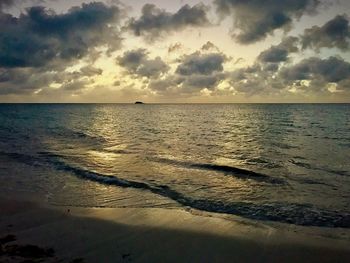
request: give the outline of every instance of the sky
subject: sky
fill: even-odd
[[[171,1],[151,0],[112,0],[98,1],[76,0],[0,0],[0,102],[111,103],[127,103],[138,101],[153,103],[300,103],[350,102],[350,0],[214,0],[196,1],[175,0]]]

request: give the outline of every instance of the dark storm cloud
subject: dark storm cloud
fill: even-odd
[[[226,60],[226,56],[221,53],[217,53],[201,54],[200,52],[196,52],[189,55],[184,56],[181,61],[181,64],[177,67],[176,72],[181,75],[203,74],[206,75],[212,74],[214,72],[223,72],[223,64]]]
[[[262,71],[261,65],[257,64],[252,65],[254,66],[250,66],[243,68],[238,69],[231,72],[230,77],[230,78],[233,84],[234,83],[241,82],[241,81],[245,82],[250,79],[254,78],[261,75]]]
[[[183,44],[182,44],[179,42],[176,43],[171,45],[170,45],[168,49],[168,53],[171,53],[176,52],[182,49],[183,48]]]
[[[265,63],[267,62],[274,63],[284,62],[288,60],[288,57],[290,53],[297,52],[299,50],[297,46],[299,40],[295,37],[286,37],[279,45],[273,46],[272,46],[268,49],[260,53],[259,57],[258,55],[258,60]]]
[[[281,70],[280,74],[283,79],[287,81],[306,80],[321,79],[329,83],[338,83],[350,79],[350,63],[340,58],[334,57],[329,57],[328,59],[324,59],[313,57],[301,61],[301,62],[295,65]]]
[[[136,49],[138,50],[125,51],[123,55],[117,58],[117,63],[121,66],[127,69],[128,72],[141,76],[151,78],[155,77],[159,77],[161,74],[165,73],[169,70],[169,66],[159,57],[154,58],[156,59],[149,59],[148,54],[145,49]]]
[[[55,60],[69,60],[77,58],[81,58],[87,54],[90,49],[102,44],[107,44],[107,39],[109,45],[117,45],[120,40],[114,31],[108,25],[109,22],[118,21],[120,11],[118,7],[109,7],[99,2],[96,2],[88,4],[84,4],[80,7],[71,8],[66,14],[57,14],[52,11],[39,6],[29,8],[17,18],[9,14],[0,13],[0,67],[10,68],[13,67],[42,67]]]
[[[148,88],[152,90],[157,92],[157,94],[167,96],[171,95],[175,96],[186,96],[198,94],[201,90],[205,89],[211,90],[215,89],[220,82],[225,79],[225,73],[213,73],[215,74],[208,75],[196,74],[189,76],[184,76],[175,74],[167,76],[165,79],[154,79],[149,83]]]
[[[155,79],[149,82],[148,88],[161,94],[168,94],[171,89],[176,90],[178,90],[179,85],[180,85],[184,82],[185,78],[180,76],[174,75],[168,75],[166,78],[162,79]]]
[[[223,64],[227,59],[225,55],[221,53],[202,53],[198,51],[195,53],[181,57],[178,61],[180,63],[176,69],[175,74],[171,74],[160,80],[155,79],[150,82],[148,88],[154,91],[161,95],[188,96],[198,94],[204,89],[213,90],[217,87],[218,84],[226,78],[226,73],[224,72]]]
[[[303,48],[312,48],[318,50],[325,47],[327,48],[331,48],[335,47],[341,50],[345,51],[349,50],[350,35],[349,18],[345,15],[338,15],[333,19],[329,21],[321,27],[317,26],[313,26],[313,27],[305,30],[303,36],[301,36]]]
[[[52,94],[57,95],[61,92],[77,91],[85,88],[85,84],[92,81],[90,77],[101,74],[103,70],[92,67],[91,63],[98,57],[100,52],[96,48],[105,45],[110,51],[118,48],[120,44],[119,32],[117,27],[121,17],[119,8],[115,6],[107,6],[100,2],[94,2],[77,7],[73,7],[68,12],[59,14],[40,6],[31,7],[17,17],[0,11],[0,94],[34,94],[33,92],[40,94]],[[65,69],[82,58],[90,64],[74,72],[66,72]],[[51,89],[50,84],[60,88]]]
[[[144,36],[147,40],[151,41],[161,36],[165,33],[181,30],[187,27],[199,27],[211,25],[207,17],[207,9],[209,8],[202,4],[198,4],[192,7],[185,5],[179,9],[176,13],[170,13],[164,10],[159,8],[152,4],[145,4],[142,9],[142,13],[141,17],[137,19],[133,18],[129,21],[128,28],[137,36]]]
[[[299,19],[303,14],[315,12],[316,8],[319,4],[319,0],[250,0],[215,0],[217,11],[221,16],[232,16],[234,21],[233,32],[234,32],[233,37],[239,42],[243,44],[247,44],[256,42],[265,38],[277,29],[281,29],[286,30],[290,29],[293,19]]]
[[[268,83],[272,83],[274,81],[271,74],[260,66],[261,65],[257,63],[253,65],[248,67],[238,69],[230,73],[229,82],[236,92],[250,96],[258,94],[268,94],[271,90]]]
[[[4,7],[8,7],[12,5],[13,5],[14,1],[15,0],[0,0],[0,13],[1,11]]]
[[[47,73],[43,72],[36,68],[17,68],[19,69],[11,68],[6,69],[4,68],[0,68],[0,94],[4,95],[5,94],[26,94],[31,93],[39,88],[39,87],[48,85],[55,77],[51,73]]]
[[[268,63],[263,66],[263,70],[269,72],[274,72],[278,71],[279,67],[279,63]]]
[[[327,94],[331,92],[327,89],[329,84],[336,84],[337,91],[344,90],[350,90],[349,86],[350,80],[350,63],[338,57],[330,57],[326,59],[313,57],[303,60],[296,64],[292,65],[287,64],[278,71],[279,63],[269,63],[265,64],[257,63],[252,66],[236,70],[230,73],[229,78],[230,83],[235,90],[243,94],[249,95],[263,94],[261,95],[272,94],[286,94],[291,87],[293,87],[305,93],[320,93]]]
[[[259,60],[261,60],[263,62],[273,62],[271,63],[287,61],[289,53],[288,52],[286,49],[275,47],[270,48],[270,49],[263,52],[259,55]]]
[[[14,68],[0,68],[0,94],[31,94],[35,91],[37,92],[41,90],[40,94],[53,94],[58,95],[62,90],[62,92],[71,90],[76,92],[84,89],[86,84],[93,81],[92,77],[96,75],[102,74],[102,70],[91,66],[84,66],[79,71],[69,72],[58,70],[32,67]],[[52,84],[55,84],[56,88],[55,89],[48,87]]]
[[[211,89],[215,88],[225,77],[225,74],[219,73],[214,73],[216,74],[206,75],[198,75],[198,74],[190,76],[184,79],[183,86],[183,90],[190,92],[201,90],[204,88]]]
[[[201,50],[206,51],[212,50],[217,51],[219,51],[219,49],[216,45],[209,41],[203,45],[201,49]]]
[[[120,65],[132,71],[136,71],[137,69],[140,65],[142,61],[146,59],[147,55],[146,50],[144,49],[138,49],[136,50],[128,51],[124,52],[123,56],[118,57],[117,61],[119,65]]]

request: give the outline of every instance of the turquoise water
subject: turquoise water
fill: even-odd
[[[187,104],[183,105],[79,104],[1,104],[0,109],[0,189],[44,193],[51,204],[96,207],[136,207],[193,208],[209,212],[232,214],[255,220],[266,220],[307,226],[350,227],[350,104]]]

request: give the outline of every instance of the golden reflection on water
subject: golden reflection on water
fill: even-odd
[[[107,152],[99,151],[89,150],[87,153],[93,160],[101,162],[108,162],[116,160],[117,158],[121,156],[121,154],[117,154],[112,152]]]
[[[348,120],[348,110],[338,109],[339,106],[310,106],[248,105],[144,105],[140,107],[133,105],[71,105],[56,107],[45,117],[33,113],[21,134],[25,135],[22,140],[17,136],[20,160],[30,164],[35,161],[35,170],[37,162],[45,169],[45,173],[52,171],[54,176],[45,178],[45,187],[62,197],[61,203],[94,206],[140,205],[145,206],[176,204],[212,211],[222,211],[250,213],[255,217],[257,212],[265,213],[266,203],[272,206],[277,215],[296,216],[298,212],[294,205],[312,204],[323,209],[348,209],[349,192],[348,185],[348,131],[341,121]],[[32,124],[36,130],[31,142],[27,139]],[[23,145],[32,150],[26,158]],[[11,137],[17,125],[4,135]],[[20,126],[26,120],[18,118]],[[254,177],[254,172],[265,175]],[[240,174],[239,169],[247,171]]]
[[[138,113],[141,109],[134,107],[129,109],[133,114],[125,116],[113,107],[107,105],[102,107],[98,107],[91,112],[91,124],[89,128],[89,133],[101,136],[105,140],[103,149],[91,150],[87,151],[87,163],[99,170],[109,174],[116,172],[118,177],[124,177],[126,171],[128,179],[139,181],[149,181],[168,184],[176,188],[178,183],[181,188],[191,187],[199,196],[211,196],[214,198],[216,191],[248,193],[254,191],[254,185],[233,177],[231,178],[218,172],[193,169],[189,169],[180,165],[174,165],[158,162],[152,159],[159,157],[171,160],[176,160],[188,162],[200,162],[204,163],[209,161],[199,156],[187,154],[187,151],[181,152],[187,148],[191,151],[191,145],[196,148],[205,146],[209,140],[217,140],[216,136],[223,137],[224,145],[212,145],[206,156],[211,162],[224,165],[244,165],[240,161],[221,156],[222,152],[238,147],[238,140],[232,140],[232,127],[234,123],[233,119],[228,123],[223,121],[230,119],[226,116],[218,116],[210,121],[203,130],[202,123],[195,123],[191,126],[185,125],[189,121],[181,115],[174,112],[170,115],[165,112],[158,112],[156,116],[151,116],[155,113],[150,110],[145,114],[144,108],[142,112],[145,119],[141,119]],[[219,131],[224,127],[229,132],[219,135],[215,131]],[[191,135],[196,135],[196,145],[189,139]],[[206,188],[207,185],[211,185],[210,189]],[[184,137],[185,133],[190,135]]]

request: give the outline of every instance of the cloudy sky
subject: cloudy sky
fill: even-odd
[[[152,0],[130,0],[126,1],[112,0],[98,1],[76,0],[0,0],[0,102],[132,102],[136,100],[157,103],[206,102],[210,103],[225,102],[350,102],[350,0],[210,0],[196,1],[174,0],[170,1]]]

